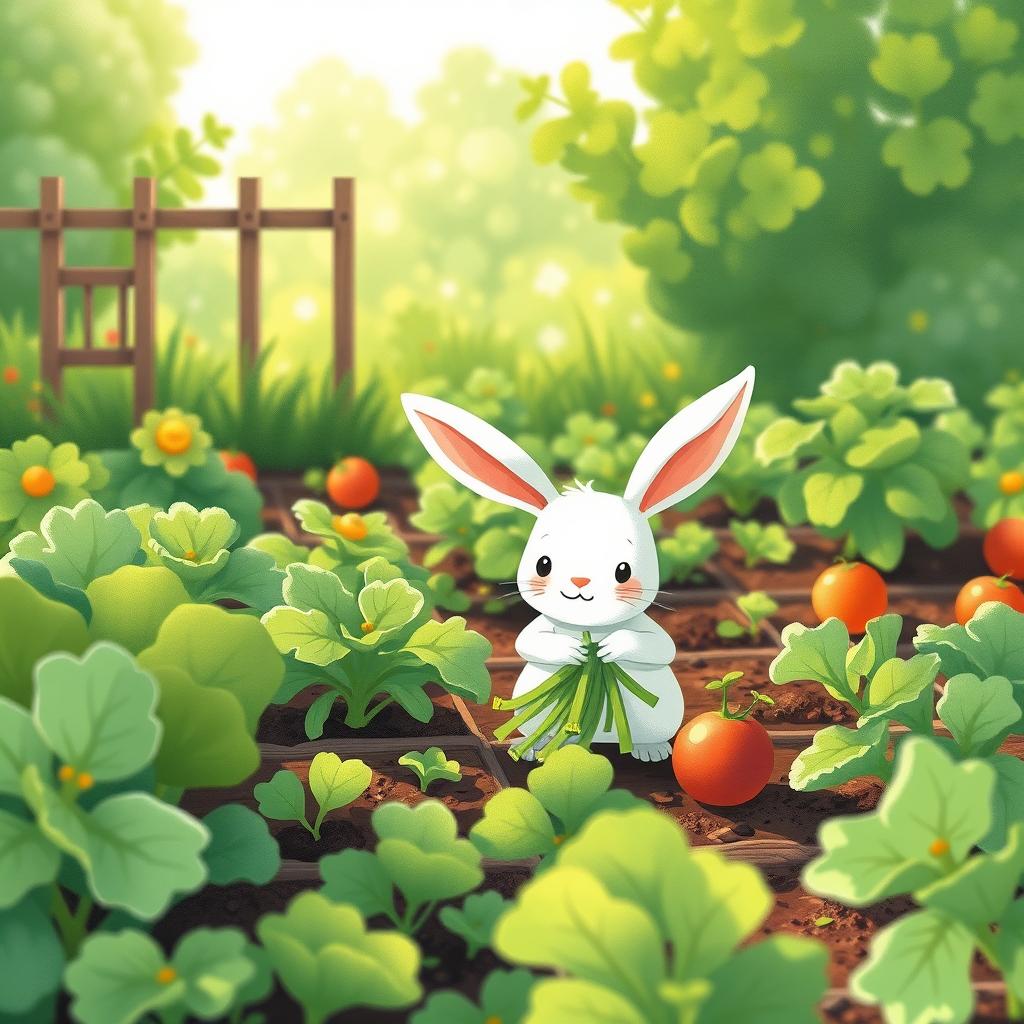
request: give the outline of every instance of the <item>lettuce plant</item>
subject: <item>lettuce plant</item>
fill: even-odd
[[[772,893],[753,866],[729,860],[711,849],[691,850],[677,822],[651,807],[598,813],[561,847],[552,867],[537,875],[520,890],[514,904],[499,920],[494,937],[494,949],[506,962],[555,972],[536,981],[531,993],[528,1021],[609,1020],[705,1024],[746,1019],[807,1024],[818,1020],[816,1005],[826,987],[827,950],[820,943],[803,937],[776,935],[755,943],[744,942],[756,932],[772,907]]]
[[[900,745],[892,780],[875,812],[827,820],[818,833],[823,853],[804,869],[803,882],[807,889],[855,907],[869,906],[889,897],[911,895],[920,908],[897,919],[874,935],[868,957],[850,976],[850,991],[856,1000],[881,1007],[886,1020],[967,1022],[972,1016],[974,998],[970,970],[977,950],[1006,981],[1009,1018],[1018,1020],[1024,1004],[1024,985],[1019,968],[1024,911],[1024,899],[1016,897],[1024,872],[1024,821],[1016,816],[995,846],[986,842],[995,828],[993,807],[998,806],[996,769],[974,758],[958,761],[933,740],[913,736]]]
[[[460,908],[450,904],[441,908],[438,915],[441,922],[448,930],[466,941],[467,959],[472,959],[483,949],[490,946],[494,928],[498,919],[512,903],[493,890],[488,890],[481,893],[472,893],[466,896]]]
[[[661,579],[666,582],[684,583],[696,572],[700,571],[705,563],[718,552],[719,546],[713,531],[698,522],[684,522],[677,526],[671,535],[657,540],[657,548]]]
[[[68,968],[66,977],[75,1019],[85,1024],[129,1024],[153,1017],[168,1024],[190,1018],[216,1021],[269,994],[269,976],[258,949],[247,942],[244,932],[234,928],[198,928],[179,940],[169,958],[151,937],[135,929],[91,936],[83,945],[80,955]]]
[[[733,639],[745,636],[755,639],[760,635],[763,622],[778,611],[779,605],[763,591],[753,591],[736,598],[736,604],[742,615],[744,621],[737,621],[733,619],[723,619],[716,624],[716,634],[726,639]]]
[[[2,561],[43,594],[72,606],[91,622],[92,607],[86,593],[91,584],[127,565],[163,566],[179,578],[190,601],[200,604],[231,599],[262,613],[279,603],[284,576],[269,554],[236,545],[240,527],[223,509],[198,510],[185,503],[174,503],[166,513],[147,505],[106,512],[97,501],[84,500],[71,509],[58,507],[46,513],[37,532],[23,532],[12,540],[10,553]]]
[[[787,564],[792,557],[796,546],[783,527],[779,523],[763,524],[756,521],[742,521],[734,519],[729,522],[730,533],[743,552],[746,568],[752,568],[764,561],[779,564]]]
[[[309,767],[308,784],[319,810],[312,825],[306,815],[306,797],[304,785],[298,775],[288,770],[279,770],[269,781],[257,784],[252,791],[260,813],[270,819],[299,822],[318,842],[324,819],[329,812],[346,806],[358,798],[368,787],[372,778],[372,771],[361,759],[342,760],[336,753],[321,751],[313,759]]]
[[[399,757],[398,764],[408,768],[416,775],[421,791],[425,793],[432,782],[440,780],[457,781],[462,779],[461,765],[457,761],[449,760],[441,748],[434,746],[423,752],[411,751]]]
[[[1019,438],[998,443],[992,440],[981,457],[971,464],[971,481],[967,488],[967,493],[973,503],[972,518],[974,524],[986,530],[1004,518],[1024,518],[1024,432]]]
[[[362,913],[354,905],[339,905],[319,893],[305,892],[294,898],[283,914],[267,914],[257,923],[257,934],[283,987],[303,1007],[305,1024],[321,1024],[334,1014],[353,1007],[398,1009],[413,1005],[421,998],[419,979],[420,955],[416,943],[393,931],[367,931]]]
[[[527,788],[510,788],[499,791],[484,806],[483,817],[471,829],[469,837],[483,856],[504,861],[535,857],[550,858],[568,838],[576,834],[590,817],[602,810],[631,808],[638,805],[638,799],[626,790],[612,789],[613,773],[611,761],[571,743],[557,750],[541,765],[530,771],[527,777]]]
[[[557,461],[569,468],[574,476],[585,481],[592,481],[599,490],[621,493],[624,489],[635,462],[643,450],[647,439],[635,432],[620,438],[617,423],[606,417],[597,418],[584,411],[570,416],[566,422],[564,432],[553,440],[551,450]]]
[[[429,722],[435,707],[423,687],[435,681],[451,692],[480,703],[487,699],[491,687],[485,663],[492,649],[483,636],[465,628],[465,619],[455,616],[443,621],[432,618],[423,591],[401,575],[400,569],[379,557],[364,562],[362,572],[348,571],[346,584],[338,573],[311,565],[293,564],[288,569],[284,586],[284,604],[270,611],[262,620],[280,652],[290,655],[288,681],[276,697],[282,703],[312,684],[323,683],[330,688],[312,703],[306,717],[306,731],[311,740],[320,736],[335,701],[340,697],[346,704],[346,725],[357,728],[365,726],[386,707],[396,702],[418,721]]]
[[[428,800],[412,807],[396,802],[385,803],[374,811],[371,820],[378,841],[374,852],[350,849],[323,857],[319,863],[324,885],[321,891],[328,899],[353,906],[368,919],[382,914],[404,933],[414,935],[428,919],[438,903],[459,897],[477,888],[483,879],[480,854],[471,842],[457,837],[456,819],[448,808],[436,800]],[[395,897],[396,891],[403,897],[401,911]]]
[[[865,368],[849,360],[838,364],[816,398],[795,400],[794,408],[806,418],[782,417],[767,427],[757,440],[757,456],[767,466],[798,458],[800,467],[788,474],[777,495],[782,518],[788,525],[809,522],[825,536],[843,539],[846,557],[860,556],[882,570],[892,570],[902,559],[906,529],[915,531],[932,547],[947,547],[957,536],[957,518],[950,498],[967,481],[969,452],[961,438],[929,421],[929,416],[955,407],[956,399],[950,383],[936,378],[922,378],[900,386],[898,369],[890,363],[876,362]]]
[[[423,1007],[411,1016],[409,1024],[492,1024],[496,1021],[506,1024],[520,1024],[528,1019],[529,997],[535,978],[530,972],[520,969],[515,971],[494,970],[487,975],[482,984],[478,1003],[471,1002],[464,994],[454,991],[442,991],[431,994]]]

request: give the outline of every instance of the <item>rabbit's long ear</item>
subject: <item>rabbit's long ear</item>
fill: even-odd
[[[748,366],[743,372],[709,392],[686,407],[665,424],[648,444],[640,456],[629,479],[624,497],[645,515],[650,516],[675,504],[696,491],[707,482],[730,453],[742,426],[753,388],[754,368]]]
[[[519,508],[535,515],[557,496],[557,490],[537,463],[517,444],[496,428],[478,417],[456,406],[438,399],[414,394],[402,394],[402,403],[410,422],[430,456],[455,479],[477,493],[494,501]]]

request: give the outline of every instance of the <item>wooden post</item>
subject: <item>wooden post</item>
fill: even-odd
[[[64,260],[63,225],[63,180],[59,177],[42,177],[40,183],[40,318],[40,376],[58,399],[61,392],[61,350],[64,345],[65,320],[64,297],[59,278],[60,269]]]
[[[255,365],[260,349],[260,178],[239,178],[238,187],[239,247],[238,251],[240,387],[244,389],[244,377]]]
[[[83,285],[83,340],[85,348],[90,349],[93,347],[93,286],[89,284]]]
[[[332,240],[333,279],[333,344],[334,380],[336,385],[347,378],[351,387],[354,370],[355,302],[354,287],[354,180],[350,178],[334,178],[333,185]]]
[[[118,312],[117,314],[118,348],[126,348],[128,344],[127,286],[121,284],[118,288]]]
[[[155,179],[137,177],[134,181],[134,195],[132,217],[134,244],[134,359],[135,423],[140,422],[143,414],[155,405],[156,281],[156,239],[155,234],[156,188]]]

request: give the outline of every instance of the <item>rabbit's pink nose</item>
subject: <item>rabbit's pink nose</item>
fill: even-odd
[[[579,588],[586,586],[590,582],[590,578],[586,577],[571,577],[571,582]]]

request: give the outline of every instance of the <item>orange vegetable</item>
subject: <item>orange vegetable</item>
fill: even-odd
[[[248,476],[255,483],[257,479],[257,468],[251,457],[241,451],[227,450],[219,453],[222,462],[227,470],[241,472]]]
[[[988,566],[995,575],[1024,579],[1024,518],[1007,518],[1000,521],[988,530],[983,543],[983,555]]]
[[[1024,612],[1024,594],[1018,586],[1003,577],[979,576],[966,583],[957,596],[955,604],[955,612],[957,620],[962,626],[967,624],[981,605],[987,602],[997,602],[1005,604],[1019,612]]]
[[[820,574],[812,587],[811,601],[814,612],[822,622],[831,617],[839,618],[844,623],[851,634],[864,632],[868,620],[886,613],[888,605],[887,587],[881,575],[872,567],[860,562],[842,562],[830,567]]]
[[[378,472],[370,462],[360,457],[350,456],[339,461],[327,476],[326,487],[328,496],[338,507],[359,509],[366,507],[377,499],[380,488],[380,480]]]

